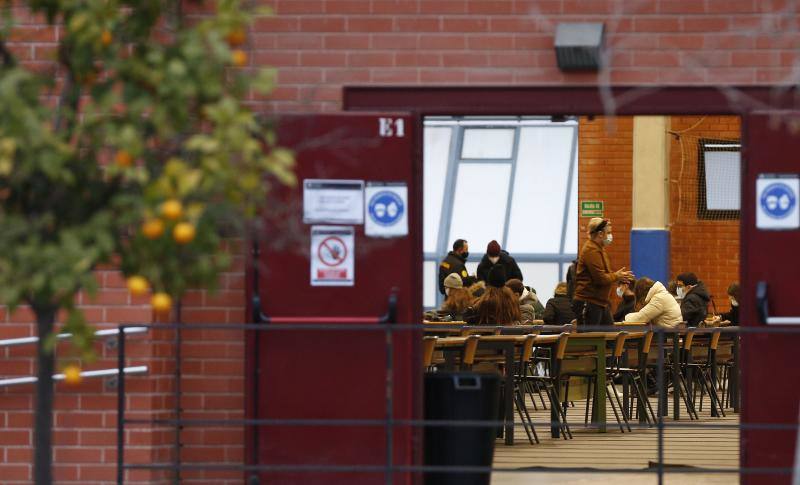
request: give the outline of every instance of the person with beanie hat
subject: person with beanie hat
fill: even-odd
[[[587,233],[587,240],[580,251],[575,277],[575,292],[573,297],[572,306],[578,325],[613,325],[614,321],[610,311],[610,296],[612,285],[619,282],[628,282],[634,279],[634,275],[623,267],[616,271],[612,271],[610,260],[605,250],[605,246],[612,244],[611,220],[599,218],[593,218],[588,222]]]
[[[449,252],[446,258],[440,263],[438,276],[439,288],[440,293],[445,294],[445,290],[444,281],[447,276],[451,274],[458,274],[462,279],[468,276],[465,264],[469,255],[469,249],[468,242],[463,239],[457,239],[453,244],[453,250]]]
[[[496,240],[492,240],[487,246],[487,250],[477,268],[477,276],[480,281],[488,281],[489,270],[495,266],[502,266],[504,270],[506,281],[510,279],[516,279],[523,281],[522,273],[516,261],[511,257],[507,251],[503,250],[500,245]]]
[[[448,314],[452,321],[463,321],[465,317],[465,313],[469,310],[473,303],[474,299],[468,289],[464,288],[463,282],[460,276],[456,273],[452,273],[444,279],[444,284],[447,297],[442,306],[440,312]]]
[[[697,276],[693,273],[689,272],[680,274],[676,277],[677,293],[681,299],[680,306],[683,319],[689,327],[695,327],[705,320],[708,313],[708,304],[711,298],[709,293],[703,282],[698,280]]]

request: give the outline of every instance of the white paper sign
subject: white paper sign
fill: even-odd
[[[800,175],[767,175],[761,174],[756,182],[756,224],[758,229],[767,230],[793,230],[800,229],[800,209],[798,205],[798,197],[800,193]]]
[[[363,224],[364,208],[364,180],[306,179],[303,182],[303,222],[308,224],[319,223]]]
[[[406,183],[379,183],[369,182],[365,190],[365,235],[371,237],[400,237],[408,235],[408,192]]]
[[[311,246],[310,250],[311,262],[311,286],[354,286],[354,228],[345,226],[311,226]]]

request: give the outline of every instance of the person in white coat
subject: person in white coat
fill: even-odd
[[[681,324],[683,320],[680,307],[676,300],[666,289],[663,284],[645,277],[637,280],[634,290],[636,296],[638,311],[625,315],[625,322],[647,323],[658,326],[673,328]]]

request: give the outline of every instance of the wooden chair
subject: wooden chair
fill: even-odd
[[[620,332],[616,335],[611,361],[611,365],[606,367],[606,386],[605,391],[607,400],[611,405],[612,409],[621,431],[624,433],[626,427],[630,433],[632,431],[629,423],[629,418],[614,384],[614,379],[619,373],[618,371],[621,367],[622,358],[625,348],[625,342],[628,336],[628,332]],[[588,385],[585,421],[588,425],[589,410],[590,404],[593,400],[592,387],[597,385],[594,374],[584,374],[588,379]]]
[[[554,362],[550,367],[549,371],[549,375],[525,375],[524,379],[529,382],[540,383],[543,387],[553,409],[556,410],[555,417],[558,425],[561,430],[561,434],[564,439],[572,439],[572,434],[567,422],[566,413],[559,400],[559,392],[562,381],[564,377],[561,373],[561,364],[564,359],[569,337],[569,333],[564,332],[559,335],[559,338],[555,346],[553,358]],[[526,365],[530,365],[530,361],[527,361]]]
[[[687,384],[686,377],[688,373],[687,361],[691,355],[696,329],[692,328],[687,331],[683,341],[681,362],[679,363],[681,370],[678,374],[679,383],[674,383],[674,392],[678,392],[683,400],[690,418],[690,420],[700,419],[695,407]]]
[[[530,443],[532,444],[540,442],[534,426],[533,421],[527,409],[525,402],[525,398],[527,383],[524,377],[526,373],[526,368],[530,364],[533,352],[533,347],[536,334],[529,334],[524,337],[516,371],[514,374],[514,403]]]
[[[712,367],[716,365],[716,354],[721,334],[721,330],[716,330],[711,333],[706,361],[701,363],[686,363],[686,368],[692,370],[692,376],[695,382],[700,385],[700,403],[699,408],[702,412],[704,394],[708,394],[711,402],[712,411],[717,410],[725,418],[725,413],[717,393],[716,383],[712,377]],[[696,403],[696,394],[698,387],[695,387],[692,401]],[[717,414],[717,413],[712,412],[712,415]]]
[[[648,330],[643,337],[641,356],[644,361],[639,363],[639,368],[625,367],[617,367],[614,374],[622,376],[624,382],[626,381],[630,383],[634,393],[631,397],[629,404],[628,417],[633,416],[633,410],[636,409],[636,416],[638,417],[639,408],[636,404],[640,403],[645,412],[645,419],[650,427],[654,426],[657,422],[655,414],[647,396],[647,390],[646,385],[642,378],[642,369],[646,369],[646,361],[651,349],[654,332]]]
[[[433,356],[436,344],[438,337],[434,336],[425,336],[423,339],[423,369],[427,371],[431,370],[433,366]]]

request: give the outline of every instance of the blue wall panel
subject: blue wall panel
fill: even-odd
[[[631,269],[637,278],[645,276],[661,282],[666,286],[670,276],[670,235],[668,230],[639,230],[633,229],[631,233]]]

